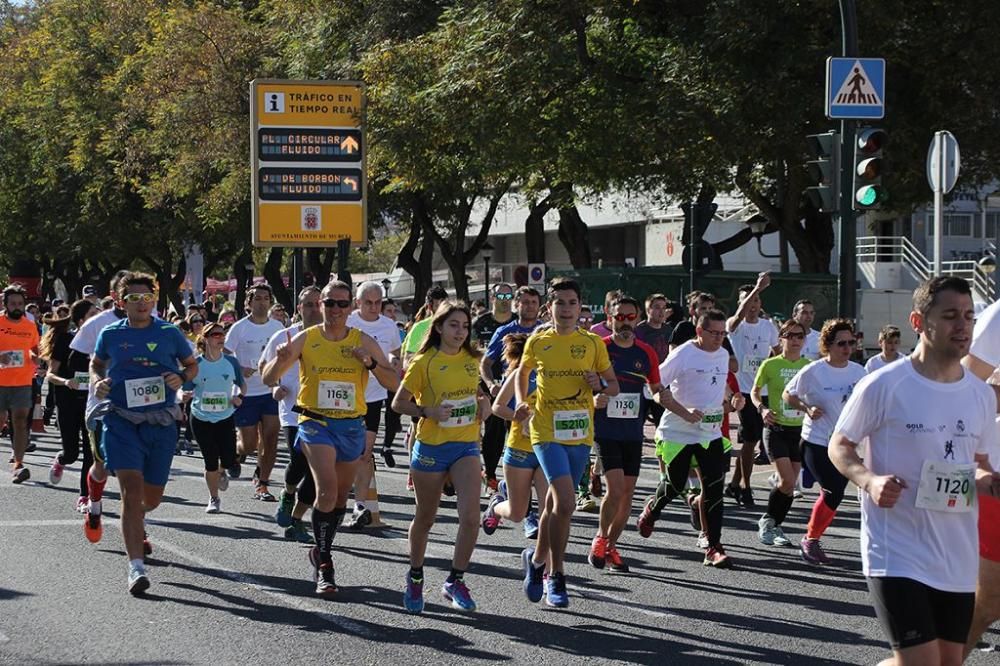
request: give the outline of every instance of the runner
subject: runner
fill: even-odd
[[[648,401],[644,394],[646,388],[655,396],[662,391],[657,353],[652,347],[637,339],[634,331],[640,311],[639,301],[623,295],[612,305],[609,318],[613,335],[604,339],[621,392],[612,399],[600,394],[595,404],[595,443],[607,488],[601,505],[598,532],[593,539],[588,558],[591,565],[602,570],[607,562],[612,571],[626,573],[630,570],[615,547],[631,513],[632,499],[642,462],[643,430]]]
[[[801,467],[801,455],[800,446],[802,422],[802,412],[782,400],[785,386],[800,370],[808,365],[810,361],[801,355],[808,328],[792,318],[784,323],[779,332],[781,354],[763,361],[758,370],[751,395],[764,423],[763,438],[765,448],[777,471],[779,482],[770,492],[766,512],[758,521],[758,538],[762,544],[785,546],[791,543],[784,534],[781,526],[794,500],[793,492]],[[768,396],[762,396],[764,386],[768,389]]]
[[[298,430],[298,415],[293,411],[299,391],[299,363],[295,362],[271,389],[273,398],[278,401],[280,424],[284,427],[289,457],[289,461],[285,469],[284,486],[275,515],[276,523],[284,529],[284,538],[302,543],[313,543],[313,536],[309,533],[303,518],[316,499],[315,484],[305,455],[301,448],[295,446]],[[307,286],[299,292],[297,311],[300,321],[272,336],[260,359],[264,365],[275,358],[278,345],[285,343],[289,334],[293,337],[303,330],[323,323],[321,296],[321,290],[315,286]]]
[[[20,285],[12,284],[5,288],[2,293],[4,312],[0,317],[0,429],[5,425],[9,417],[11,422],[13,457],[11,476],[13,484],[20,484],[30,478],[30,470],[22,464],[28,445],[29,414],[33,405],[32,390],[35,374],[35,361],[39,340],[39,334],[36,325],[25,317],[26,293]]]
[[[369,281],[357,286],[356,310],[349,315],[347,325],[352,328],[357,328],[370,337],[378,344],[397,376],[401,368],[399,333],[394,322],[381,314],[383,288],[379,283]],[[358,466],[354,486],[355,503],[351,518],[346,526],[359,531],[372,522],[372,515],[365,503],[374,472],[373,453],[375,440],[379,429],[381,412],[387,396],[386,388],[372,375],[366,385],[365,398],[367,409],[365,416],[366,434],[366,447]]]
[[[901,332],[898,327],[891,325],[886,325],[879,332],[878,342],[881,349],[880,353],[868,359],[864,366],[866,372],[870,374],[881,368],[904,357],[898,351],[901,339]],[[989,375],[980,378],[987,379]]]
[[[392,449],[396,435],[401,431],[401,422],[400,415],[390,408],[395,394],[387,392],[385,416],[385,423],[383,444],[381,454],[387,467],[394,468],[396,464]],[[386,298],[382,304],[382,314],[396,324],[401,344],[405,338],[405,332],[401,327],[402,323],[397,321],[397,304],[392,299]]]
[[[606,292],[604,302],[603,312],[605,319],[601,322],[594,324],[590,327],[590,331],[603,339],[612,335],[610,327],[610,316],[612,304],[620,298],[623,294],[620,290],[614,289]]]
[[[364,418],[367,405],[363,398],[370,371],[385,385],[395,388],[395,374],[376,342],[360,330],[349,328],[346,322],[352,303],[350,285],[334,280],[322,290],[323,325],[307,328],[293,337],[290,331],[285,331],[286,343],[277,346],[275,358],[267,363],[262,373],[263,383],[276,386],[284,374],[300,360],[300,385],[295,410],[300,416],[296,445],[305,452],[316,486],[316,501],[313,507],[312,517],[315,545],[310,551],[317,594],[329,597],[337,592],[332,554],[333,539],[347,512],[347,498],[357,471],[358,462],[365,449]]]
[[[74,335],[68,330],[71,322],[76,330],[99,312],[91,300],[81,299],[73,304],[70,315],[64,318],[45,316],[42,321],[49,327],[39,344],[40,356],[48,362],[47,380],[55,397],[62,450],[53,460],[48,479],[53,486],[61,482],[65,467],[74,463],[82,455],[80,482],[80,495],[76,504],[78,512],[85,510],[88,499],[86,475],[93,462],[85,422],[85,414],[89,384],[89,359],[79,354],[71,354],[70,343]]]
[[[994,391],[960,364],[972,340],[974,309],[969,284],[956,277],[935,277],[916,288],[910,323],[920,335],[920,349],[912,355],[860,380],[837,421],[828,454],[838,470],[863,490],[861,547],[863,567],[875,611],[888,638],[897,664],[960,664],[973,616],[978,559],[976,493],[1000,495],[1000,475],[989,473],[989,457],[998,454],[997,401]],[[857,446],[868,438],[866,461],[859,459]]]
[[[528,423],[522,421],[512,423],[507,434],[507,440],[503,458],[504,480],[500,482],[498,491],[490,500],[482,519],[483,530],[488,535],[493,534],[504,518],[513,522],[525,521],[525,536],[530,539],[537,538],[538,528],[536,516],[531,526],[527,522],[532,519],[531,504],[533,487],[538,497],[545,497],[548,489],[547,482],[531,444]],[[516,370],[521,360],[528,333],[512,333],[505,336],[503,361],[509,371],[492,405],[493,413],[508,421],[512,421],[514,417],[515,401]],[[529,378],[528,403],[534,406],[535,372]],[[538,560],[547,560],[547,553],[538,553]]]
[[[500,283],[494,288],[492,310],[478,317],[473,321],[472,328],[473,339],[481,350],[487,349],[496,330],[510,322],[515,316],[512,310],[514,290],[510,284]],[[504,453],[504,445],[507,434],[507,422],[493,413],[484,423],[482,445],[484,472],[488,491],[495,490],[497,482],[496,477],[496,469]],[[502,363],[491,362],[489,372],[483,376],[483,387],[492,397],[496,398],[503,375]]]
[[[716,309],[700,315],[696,331],[698,337],[683,344],[671,353],[659,369],[661,383],[667,387],[658,394],[665,411],[657,432],[657,450],[668,459],[667,477],[659,483],[655,494],[646,501],[636,527],[642,537],[649,538],[664,507],[685,491],[693,458],[697,463],[702,479],[702,503],[707,521],[707,541],[703,563],[707,566],[728,567],[732,564],[721,543],[723,516],[722,490],[727,461],[721,429],[725,401],[735,408],[740,403],[735,395],[729,397],[726,382],[730,357],[721,345],[726,334],[725,315]]]
[[[801,438],[803,464],[820,485],[822,491],[813,506],[806,534],[801,541],[800,548],[803,559],[813,564],[827,564],[831,561],[821,546],[820,540],[832,521],[843,498],[848,481],[837,470],[830,461],[827,448],[838,418],[855,386],[865,375],[864,369],[849,360],[854,344],[853,323],[842,319],[832,319],[824,324],[820,337],[820,348],[823,358],[810,364],[793,378],[784,389],[783,399],[790,407],[804,412]]]
[[[218,323],[209,323],[203,327],[201,337],[197,343],[199,353],[197,357],[198,373],[194,381],[185,384],[185,399],[190,400],[191,427],[204,459],[205,479],[210,495],[205,512],[211,514],[219,513],[221,508],[220,492],[228,489],[228,478],[226,470],[236,462],[236,433],[233,415],[241,402],[246,386],[238,360],[234,357],[223,353],[225,334],[224,328]]]
[[[527,401],[531,370],[537,372],[536,402],[530,422],[530,436],[535,453],[549,483],[549,488],[541,515],[537,549],[527,548],[522,554],[525,577],[524,588],[529,600],[538,601],[542,595],[542,574],[546,563],[538,560],[538,553],[548,551],[548,579],[545,585],[546,603],[553,607],[567,607],[569,602],[564,571],[564,561],[572,514],[576,506],[574,489],[588,462],[593,438],[594,392],[612,397],[618,394],[619,388],[604,342],[595,335],[578,328],[581,304],[579,285],[572,279],[556,279],[549,286],[548,305],[554,327],[536,332],[528,340],[517,372],[515,421],[524,421],[533,410]],[[604,389],[592,389],[599,377],[607,383]]]
[[[144,566],[144,514],[159,506],[168,477],[177,439],[176,419],[180,416],[175,395],[184,382],[193,380],[198,375],[198,367],[187,340],[176,326],[154,318],[156,286],[153,276],[132,271],[118,281],[119,306],[126,310],[126,318],[108,326],[99,334],[91,367],[91,380],[99,403],[87,414],[88,422],[98,415],[104,415],[103,456],[108,469],[116,473],[121,493],[121,530],[129,563],[128,590],[134,595],[143,593],[150,585]]]
[[[751,477],[753,469],[755,450],[761,440],[763,425],[760,414],[752,402],[749,394],[753,386],[759,366],[769,356],[772,349],[778,345],[778,332],[770,321],[761,318],[761,293],[770,285],[770,275],[765,272],[760,274],[755,285],[743,285],[739,291],[740,301],[735,314],[726,321],[727,329],[739,366],[737,377],[745,402],[740,418],[739,436],[742,446],[736,461],[733,477],[726,489],[725,494],[733,498],[737,504],[752,509],[756,504],[751,487]]]
[[[478,360],[479,351],[472,345],[470,312],[464,304],[448,303],[438,308],[425,341],[407,369],[392,406],[397,412],[419,419],[411,460],[412,475],[416,499],[415,514],[409,528],[408,539],[410,563],[403,600],[405,609],[413,614],[423,611],[424,561],[429,532],[434,524],[447,475],[456,491],[459,526],[455,544],[451,571],[442,589],[442,594],[456,609],[473,612],[477,607],[463,579],[477,540],[479,525],[479,423],[490,414],[489,400],[479,391]]]
[[[272,288],[266,284],[256,284],[248,288],[246,299],[247,316],[233,324],[228,330],[225,342],[225,352],[238,358],[246,384],[245,395],[233,418],[240,434],[239,456],[256,453],[258,466],[254,476],[255,491],[254,499],[267,502],[275,502],[275,497],[269,492],[270,476],[276,459],[279,424],[277,402],[271,395],[270,388],[261,381],[259,361],[269,339],[284,328],[280,322],[270,318],[268,314],[273,298]],[[241,474],[236,462],[229,470],[230,478],[236,478]]]

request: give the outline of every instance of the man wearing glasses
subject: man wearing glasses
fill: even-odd
[[[152,276],[141,273],[126,273],[118,283],[119,306],[125,310],[126,318],[108,326],[99,334],[90,368],[92,385],[99,403],[88,414],[88,422],[98,415],[104,416],[103,455],[107,468],[116,473],[122,496],[121,527],[129,564],[128,591],[134,595],[143,593],[150,584],[144,568],[144,514],[160,504],[168,476],[176,442],[179,411],[175,396],[183,383],[192,381],[198,375],[198,366],[187,340],[177,326],[152,317],[156,304],[155,282]]]
[[[241,365],[246,384],[246,393],[233,418],[240,432],[241,447],[239,453],[243,456],[249,453],[257,453],[258,466],[254,479],[256,487],[254,499],[272,503],[277,500],[269,491],[270,475],[276,459],[279,426],[277,401],[272,397],[270,388],[261,381],[259,363],[262,354],[272,336],[284,329],[284,325],[268,316],[273,299],[272,289],[266,284],[256,284],[249,288],[246,298],[247,316],[233,324],[228,331],[225,344],[225,351],[235,356]],[[229,472],[231,478],[239,477],[238,462]]]

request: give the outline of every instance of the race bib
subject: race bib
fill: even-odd
[[[158,404],[165,402],[166,393],[164,380],[162,376],[125,380],[126,403],[128,408],[140,407]]]
[[[967,513],[975,507],[975,479],[976,463],[957,464],[938,461],[924,460],[920,482],[917,490],[916,507],[921,509],[951,513]]]
[[[793,408],[789,405],[782,399],[781,404],[782,414],[783,418],[792,419],[801,419],[805,414],[801,411]]]
[[[24,367],[25,361],[24,350],[12,350],[10,351],[0,351],[0,368],[17,368]]]
[[[559,441],[572,441],[589,438],[590,430],[590,413],[586,410],[558,410],[553,417],[554,440]]]
[[[744,359],[741,367],[743,372],[748,374],[753,377],[755,377],[761,364],[764,359],[758,356],[751,356],[747,355]]]
[[[200,402],[200,410],[206,413],[217,413],[226,411],[230,403],[229,395],[224,392],[204,392],[201,397]]]
[[[321,380],[319,384],[318,395],[318,408],[323,409],[345,411],[354,411],[356,403],[356,389],[355,384],[348,382]]]
[[[618,395],[610,398],[606,410],[608,418],[625,419],[633,419],[638,418],[640,409],[640,393],[619,393]]]
[[[460,427],[468,425],[474,422],[477,413],[476,396],[469,396],[452,402],[451,403],[451,412],[449,418],[439,423],[440,427],[453,428]]]
[[[723,410],[720,406],[719,408],[707,409],[703,411],[703,416],[699,426],[702,431],[713,433],[718,431],[721,427],[723,416]]]
[[[78,386],[77,390],[84,391],[88,391],[90,382],[90,376],[88,372],[75,372],[73,379],[77,382]]]

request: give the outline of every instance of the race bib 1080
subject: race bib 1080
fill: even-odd
[[[166,398],[165,382],[162,376],[134,379],[125,381],[126,403],[128,408],[132,408],[159,404],[165,402]]]

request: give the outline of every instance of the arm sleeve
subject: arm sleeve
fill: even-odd
[[[769,364],[770,359],[763,361],[759,367],[754,382],[754,386],[761,387],[766,385],[767,381],[770,363]]]
[[[611,362],[607,347],[603,340],[598,340],[595,346],[595,367],[599,373],[603,373],[611,367]]]
[[[236,325],[232,325],[226,335],[224,343],[224,348],[234,353],[236,352],[236,347],[238,347],[241,341],[239,331],[240,330]]]
[[[240,387],[245,387],[245,380],[242,373],[242,369],[239,365],[238,359],[230,355],[225,355],[224,357],[229,362],[233,369],[234,373],[234,385]]]
[[[881,418],[878,404],[881,404],[882,392],[879,385],[869,380],[874,376],[867,376],[856,387],[849,398],[835,425],[834,432],[842,434],[852,442],[859,443],[879,426]]]
[[[182,384],[181,391],[194,391],[195,386],[193,381],[186,381]],[[201,360],[199,357],[197,361],[200,367]]]
[[[75,335],[70,343],[70,348],[81,353],[88,354],[93,353],[96,343],[95,337],[97,332],[94,325],[88,326],[86,322]]]
[[[970,348],[969,353],[990,365],[995,367],[1000,365],[1000,306],[987,308],[977,319],[974,329],[973,341]]]
[[[497,362],[501,360],[503,351],[503,338],[506,333],[504,331],[504,326],[495,330],[486,349],[486,356],[493,361]]]
[[[534,334],[527,339],[522,356],[520,366],[531,368],[537,367],[537,360],[535,356],[534,348],[538,339]]]
[[[104,361],[108,360],[109,356],[106,350],[104,331],[103,330],[98,334],[93,353],[94,356]]]
[[[810,373],[808,371],[811,366],[807,366],[797,373],[796,373],[786,386],[785,389],[789,394],[797,397],[805,395],[807,379]]]
[[[661,383],[666,386],[671,384],[674,380],[678,378],[683,370],[684,354],[676,352],[670,354],[660,366],[658,370],[660,377]]]
[[[642,347],[646,353],[649,360],[649,366],[650,370],[647,374],[647,382],[651,385],[660,383],[660,377],[658,361],[656,353],[649,345],[643,343]]]
[[[415,397],[419,396],[423,393],[426,362],[425,356],[421,356],[411,362],[404,374],[401,385]]]

